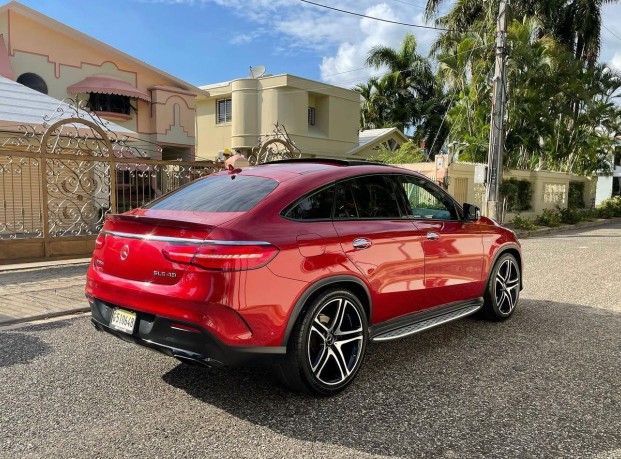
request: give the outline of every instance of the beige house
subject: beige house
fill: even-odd
[[[138,134],[140,139],[150,144],[152,148],[145,148],[151,157],[157,159],[193,159],[196,141],[195,130],[196,123],[195,97],[203,93],[200,89],[17,2],[12,1],[0,7],[0,75],[59,100],[70,98],[83,100],[86,106],[103,118],[114,122]],[[154,146],[155,142],[162,147],[161,152]]]
[[[282,125],[305,157],[319,156],[340,158],[363,159],[374,155],[377,148],[384,144],[394,146],[407,141],[407,137],[396,128],[370,130],[359,132],[360,95],[355,91],[287,74],[244,78],[200,87],[206,93],[197,97],[197,122],[198,130],[197,155],[204,158],[215,158],[219,152],[236,151],[247,154],[257,145],[260,137],[272,134],[276,122]]]

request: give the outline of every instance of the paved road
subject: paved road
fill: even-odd
[[[591,230],[523,241],[528,270],[521,304],[512,320],[498,325],[469,318],[404,340],[371,346],[365,367],[349,391],[331,399],[317,399],[290,393],[280,387],[268,371],[243,369],[206,370],[181,365],[168,358],[98,333],[82,318],[0,332],[0,458],[43,457],[192,457],[373,457],[382,456],[466,458],[483,457],[514,457],[621,458],[621,224]]]

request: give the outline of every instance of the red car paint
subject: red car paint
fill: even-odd
[[[352,177],[378,174],[423,177],[415,173],[391,166],[371,165],[344,165],[316,162],[266,165],[244,169],[238,176],[269,178],[278,182],[276,188],[250,210],[239,212],[212,212],[139,209],[107,219],[88,271],[86,289],[87,297],[137,312],[165,318],[171,322],[203,330],[226,346],[253,347],[285,347],[287,325],[296,320],[293,311],[298,300],[318,283],[342,276],[359,281],[369,292],[370,326],[407,314],[457,301],[481,297],[494,259],[504,250],[510,249],[520,260],[519,245],[514,234],[488,219],[448,221],[414,218],[296,221],[283,217],[282,212],[299,198],[332,183]],[[273,248],[267,260],[252,269],[214,271],[170,255],[168,248],[187,244],[168,242],[166,238],[227,243],[262,242]],[[359,236],[368,239],[372,245],[366,250],[355,250],[351,244]],[[210,259],[215,264],[229,256],[225,253]],[[428,233],[437,233],[439,240],[428,240]],[[228,173],[224,172],[199,180],[209,180]],[[248,257],[260,258],[260,254],[251,253]]]

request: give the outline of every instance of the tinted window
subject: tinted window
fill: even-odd
[[[334,196],[334,186],[331,186],[305,197],[301,200],[285,213],[285,217],[298,220],[327,219],[331,219]]]
[[[206,212],[243,212],[251,209],[277,187],[278,182],[268,178],[238,175],[237,176],[223,175],[195,181],[145,206],[150,209],[159,210],[193,211]]]
[[[335,218],[358,218],[358,212],[356,204],[354,200],[349,181],[337,184],[336,191],[336,197]]]
[[[400,176],[397,180],[403,193],[402,197],[408,208],[412,212],[411,216],[418,219],[451,220],[457,220],[458,218],[454,203],[448,195],[435,187],[428,181],[421,178],[410,176]]]
[[[336,207],[335,218],[400,218],[401,216],[392,180],[385,176],[375,175],[371,176],[361,177],[339,183],[337,187],[336,200]]]

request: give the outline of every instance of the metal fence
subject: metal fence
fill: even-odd
[[[141,206],[155,198],[193,180],[221,170],[222,164],[209,161],[186,162],[149,159],[138,149],[125,140],[107,132],[94,122],[81,118],[59,120],[40,132],[26,127],[20,132],[0,132],[0,263],[43,258],[88,255],[92,250],[93,241],[103,224],[107,214],[126,211]]]

